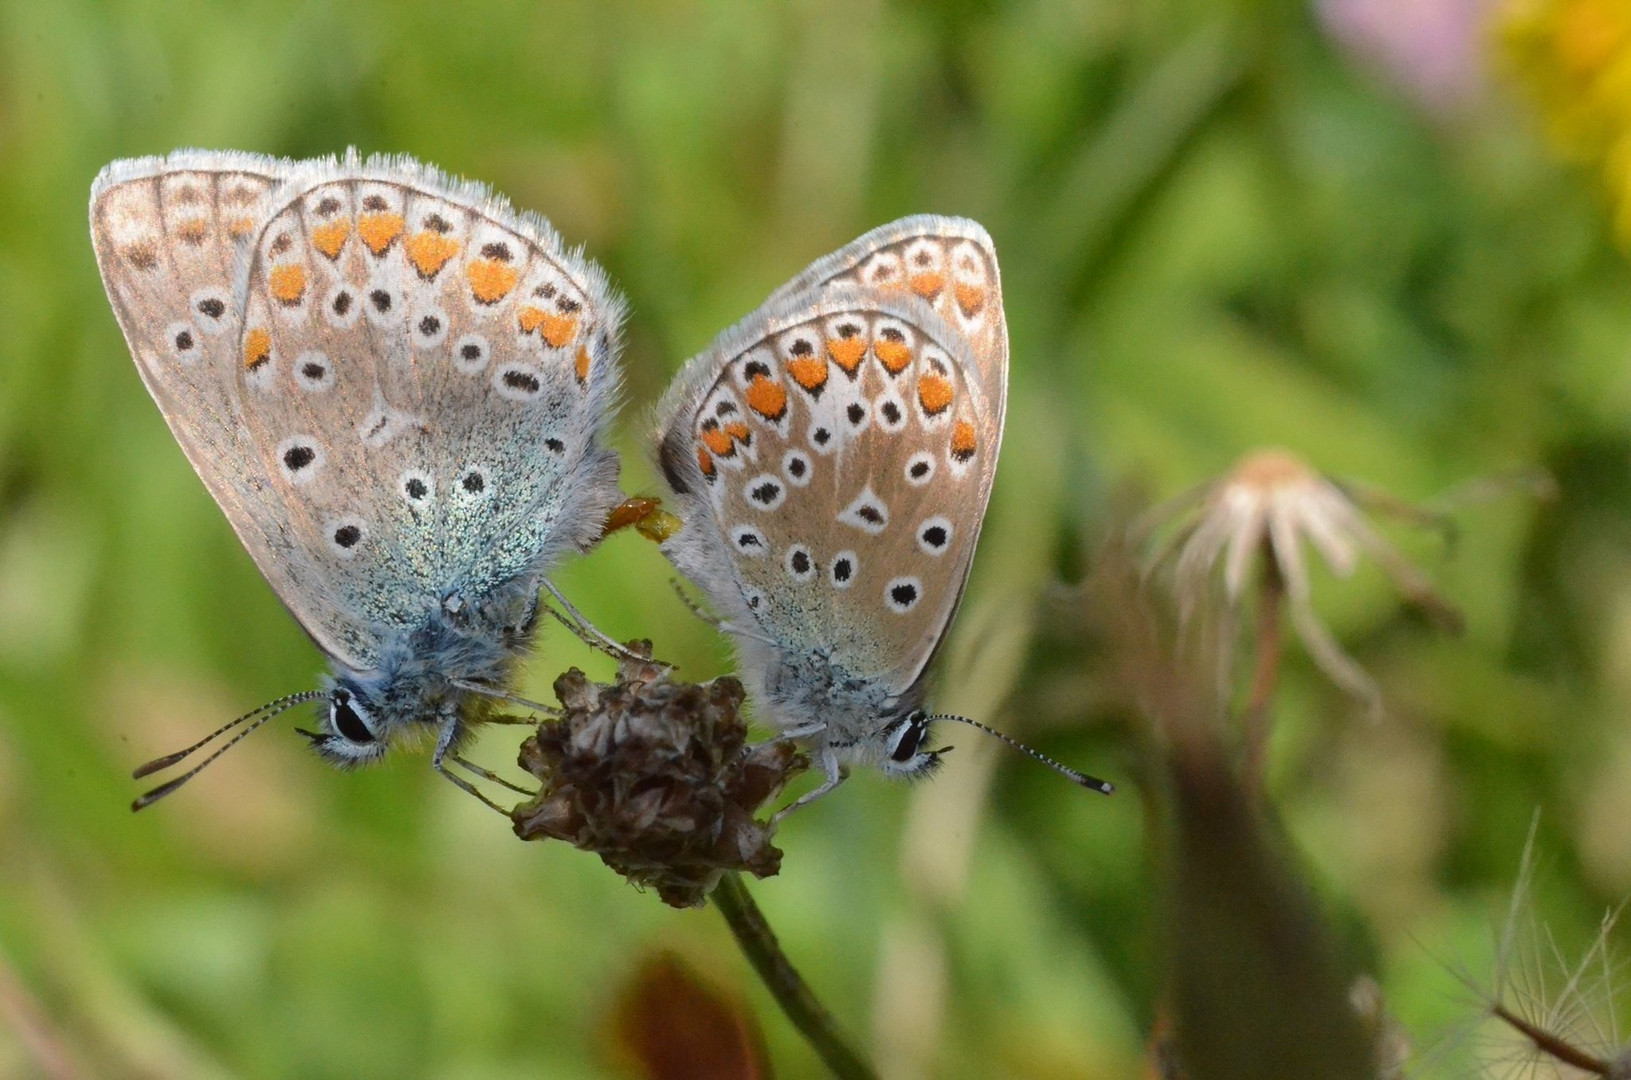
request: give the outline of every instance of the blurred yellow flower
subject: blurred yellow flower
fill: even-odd
[[[1550,135],[1563,152],[1601,170],[1613,205],[1615,230],[1621,242],[1631,247],[1631,4],[1625,0],[1508,0],[1496,21],[1507,70],[1525,86],[1545,116]]]

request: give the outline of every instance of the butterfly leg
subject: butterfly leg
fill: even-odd
[[[485,697],[520,706],[547,715],[557,717],[563,715],[561,709],[529,700],[492,686],[460,679],[449,679],[450,683],[457,688]],[[484,718],[483,723],[527,725],[536,723],[533,719],[516,717],[498,716]]]
[[[770,825],[775,826],[784,818],[795,810],[810,803],[832,791],[848,777],[848,770],[841,766],[835,752],[829,749],[821,753],[821,763],[826,774],[826,779],[824,783],[799,798],[773,815]]]
[[[686,592],[678,579],[674,578],[669,581],[678,597],[691,614],[716,630],[724,630],[726,625],[723,621],[705,610]]]
[[[441,776],[503,816],[509,818],[509,812],[482,793],[469,781],[449,771],[446,766],[447,760],[460,761],[457,756],[450,753],[453,742],[458,730],[457,720],[449,720],[442,728],[432,758],[432,766]]]
[[[515,792],[530,797],[536,797],[538,792],[516,784],[502,777],[490,770],[480,766],[458,755],[449,755],[447,760],[463,768],[470,773]]]
[[[545,605],[548,612],[588,645],[621,661],[633,661],[644,664],[651,663],[665,668],[673,666],[660,661],[634,653],[596,627],[545,577],[542,583],[563,610],[559,611]]]

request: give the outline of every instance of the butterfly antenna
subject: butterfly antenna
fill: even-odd
[[[278,699],[228,723],[187,749],[165,756],[147,764],[135,771],[134,778],[140,778],[176,763],[231,729],[249,721],[247,726],[202,761],[178,777],[154,788],[133,801],[132,812],[138,811],[172,793],[267,721],[296,705],[326,696],[327,691],[310,691]]]
[[[1083,787],[1108,795],[1113,793],[1115,789],[1112,783],[1070,768],[994,728],[966,717],[952,714],[934,714],[926,720],[951,720],[968,725],[996,738],[1011,747],[1024,753]]]
[[[320,695],[321,692],[302,692],[269,702],[223,725],[188,747],[152,760],[138,767],[132,772],[133,779],[138,779],[173,766],[227,732],[269,710],[276,709],[281,712],[285,708]]]

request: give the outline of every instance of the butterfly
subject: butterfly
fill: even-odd
[[[332,665],[322,688],[282,698],[240,717],[197,744],[136,770],[138,777],[167,768],[235,727],[241,730],[203,765],[266,720],[305,701],[323,702],[316,731],[303,731],[321,757],[342,768],[375,761],[407,735],[431,733],[435,770],[487,802],[449,763],[497,780],[458,756],[473,724],[495,717],[514,665],[533,639],[546,572],[568,553],[592,546],[619,494],[617,457],[603,443],[619,388],[618,335],[625,308],[598,266],[566,247],[543,217],[514,211],[501,196],[401,156],[293,161],[232,152],[182,151],[109,164],[94,181],[90,210],[92,242],[109,299],[142,378],[177,441],[270,585]],[[136,800],[137,810],[179,787],[200,765]]]
[[[855,765],[877,766],[893,777],[924,776],[938,767],[943,751],[925,749],[934,716],[923,707],[928,674],[964,592],[993,483],[1004,426],[1009,350],[997,257],[988,232],[971,220],[923,215],[881,226],[808,267],[683,367],[658,409],[655,456],[685,526],[661,546],[674,565],[703,589],[737,647],[739,666],[762,715],[785,735],[809,743],[823,767],[826,781],[781,813],[831,792]],[[1085,784],[1108,792],[1110,785],[1049,762]]]

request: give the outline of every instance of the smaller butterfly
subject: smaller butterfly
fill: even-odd
[[[1008,346],[996,255],[987,231],[971,220],[916,215],[882,227],[817,261],[683,367],[659,407],[655,456],[686,525],[662,545],[673,564],[703,588],[736,644],[745,681],[769,724],[813,747],[826,773],[826,782],[785,809],[783,814],[834,789],[853,765],[873,765],[894,776],[926,776],[945,751],[924,749],[934,719],[968,722],[1020,748],[1084,785],[1109,794],[1111,785],[1062,766],[967,718],[931,715],[923,706],[927,675],[965,588],[995,472],[1005,412]]]
[[[495,719],[513,668],[533,639],[545,572],[569,553],[592,545],[619,494],[617,458],[603,441],[618,390],[617,336],[624,309],[599,268],[565,246],[543,218],[514,212],[500,196],[398,156],[295,162],[238,153],[186,151],[108,165],[91,189],[91,232],[104,284],[141,376],[181,447],[277,595],[333,664],[324,688],[284,697],[233,721],[194,746],[141,767],[138,777],[172,766],[230,730],[238,733],[201,764],[136,800],[136,810],[171,792],[262,722],[305,701],[323,704],[317,731],[305,732],[317,753],[341,768],[376,761],[406,735],[430,734],[435,768],[460,787],[495,806],[447,765],[505,783],[458,756],[473,724]],[[594,634],[556,593],[587,638]]]

